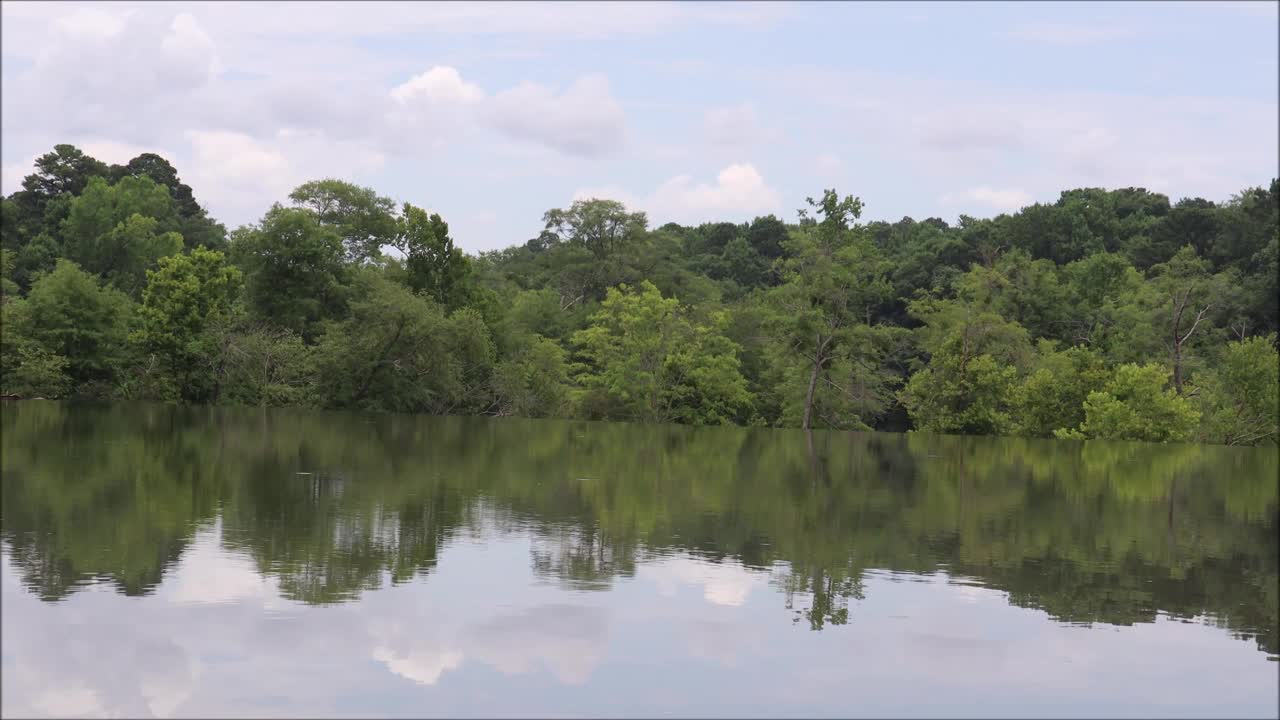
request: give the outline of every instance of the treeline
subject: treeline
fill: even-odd
[[[611,200],[588,200],[546,212],[541,235],[507,250],[468,256],[455,246],[444,218],[343,181],[306,182],[254,224],[229,231],[209,217],[168,161],[151,153],[111,167],[66,144],[41,157],[19,191],[2,200],[3,320],[0,391],[23,396],[146,399],[193,404],[284,405],[435,414],[479,414],[773,426],[1244,444],[1276,444],[1280,369],[1275,340],[1280,316],[1280,182],[1245,190],[1225,203],[1168,197],[1139,188],[1067,190],[1058,200],[987,220],[860,222],[862,202],[827,190],[789,224],[769,215],[750,222],[650,228],[646,216]]]

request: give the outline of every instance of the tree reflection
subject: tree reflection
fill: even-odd
[[[58,600],[86,582],[104,578],[129,595],[150,592],[188,545],[195,526],[222,515],[223,543],[251,555],[260,573],[276,577],[286,597],[314,604],[345,602],[368,590],[427,575],[455,536],[519,528],[533,536],[530,562],[536,575],[578,590],[606,589],[654,554],[684,552],[774,574],[784,605],[815,630],[848,622],[868,568],[966,576],[1008,593],[1009,601],[1072,622],[1126,624],[1150,622],[1161,612],[1177,617],[1207,617],[1275,654],[1280,607],[1276,452],[1222,447],[738,429],[638,426],[576,422],[324,414],[290,411],[117,405],[97,407],[34,402],[6,406],[0,416],[3,457],[1,533],[27,586],[45,600]]]

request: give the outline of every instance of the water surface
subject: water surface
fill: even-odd
[[[1280,666],[1276,450],[712,428],[703,429],[507,419],[431,418],[135,405],[77,406],[32,401],[0,409],[0,714],[16,716],[927,716],[1276,716]]]

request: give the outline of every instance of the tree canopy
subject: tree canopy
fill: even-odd
[[[1066,189],[1056,200],[987,219],[864,221],[862,199],[827,188],[789,222],[776,217],[651,228],[647,214],[611,199],[584,199],[545,212],[536,238],[475,256],[464,253],[444,216],[332,177],[304,183],[251,224],[224,232],[165,158],[149,153],[110,167],[70,145],[57,145],[0,207],[0,301],[4,322],[0,391],[24,395],[153,398],[187,403],[282,404],[404,412],[518,415],[684,423],[1253,444],[1276,444],[1280,182],[1246,189],[1226,200],[1178,199],[1137,187]]]

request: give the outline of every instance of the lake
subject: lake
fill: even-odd
[[[2,649],[0,711],[6,716],[436,716],[643,717],[918,716],[1276,717],[1280,665],[1276,449],[633,425],[511,419],[443,418],[125,404],[92,407],[30,400],[0,409]]]

